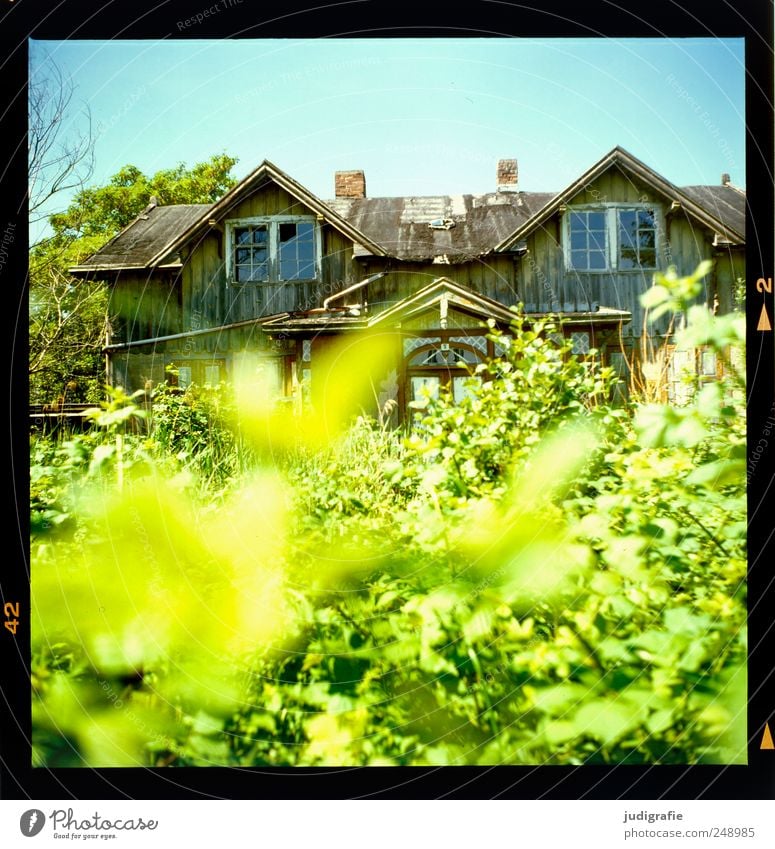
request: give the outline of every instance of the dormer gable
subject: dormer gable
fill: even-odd
[[[630,216],[636,237],[639,230],[653,227],[648,218],[655,205],[661,205],[665,214],[680,210],[728,244],[744,244],[744,236],[733,227],[723,222],[693,198],[618,145],[548,202],[529,219],[493,248],[495,253],[515,250],[530,234],[573,206],[587,212],[595,208],[601,211],[612,206],[626,207],[633,212]],[[596,187],[608,172],[615,172],[625,176],[632,186],[644,189],[647,197],[617,197]],[[594,246],[601,252],[607,250],[610,258],[618,253],[618,242]],[[602,220],[589,223],[596,225],[589,232],[611,232],[610,213],[604,229]],[[644,211],[642,216],[637,213],[640,208]],[[570,268],[574,261],[569,258]]]
[[[223,228],[233,233],[235,227],[250,228],[252,219],[259,229],[240,230],[240,237],[245,238],[252,251],[257,249],[265,235],[271,251],[278,251],[282,240],[281,224],[290,225],[299,220],[325,222],[354,242],[376,256],[386,256],[385,250],[374,242],[299,183],[266,159],[190,226],[162,248],[151,261],[150,265],[160,265],[170,256],[176,254],[184,245],[193,243],[211,228]],[[309,240],[309,228],[300,228],[297,238],[304,242]],[[268,198],[272,189],[279,189],[286,197],[275,195],[274,203]],[[252,202],[257,198],[264,196],[263,202]],[[261,230],[260,225],[267,225],[266,231]]]

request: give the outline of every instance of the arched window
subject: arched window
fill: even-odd
[[[405,360],[407,383],[407,401],[420,400],[426,396],[437,397],[442,388],[449,389],[452,393],[455,400],[459,401],[471,391],[471,381],[481,380],[474,373],[476,366],[483,361],[483,353],[471,345],[457,341],[445,342],[438,340],[413,349]]]

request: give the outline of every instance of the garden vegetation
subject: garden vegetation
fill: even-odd
[[[645,299],[653,315],[669,310],[678,316],[678,347],[705,346],[724,361],[724,378],[696,388],[690,404],[612,403],[615,375],[593,355],[579,360],[544,321],[529,323],[516,311],[512,335],[496,335],[505,355],[480,369],[467,397],[455,404],[447,395],[418,402],[408,428],[389,429],[362,412],[389,347],[384,337],[347,341],[315,374],[310,411],[303,415],[261,399],[259,373],[249,384],[180,390],[164,384],[134,397],[112,388],[86,432],[31,439],[32,690],[34,761],[39,766],[647,764],[744,763],[746,755],[746,542],[744,381],[739,366],[744,337],[743,315],[713,316],[696,301],[707,266],[690,277],[659,275]]]

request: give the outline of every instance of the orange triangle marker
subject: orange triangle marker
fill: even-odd
[[[762,309],[757,327],[757,330],[762,331],[771,331],[772,327],[766,310],[766,307],[763,303]]]
[[[770,750],[775,749],[775,745],[768,723],[765,723],[765,726],[762,741],[759,749],[768,749]]]

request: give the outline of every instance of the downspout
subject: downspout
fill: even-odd
[[[327,310],[331,302],[352,292],[356,291],[385,276],[389,272],[385,271],[377,273],[330,296],[323,301],[323,309]]]

